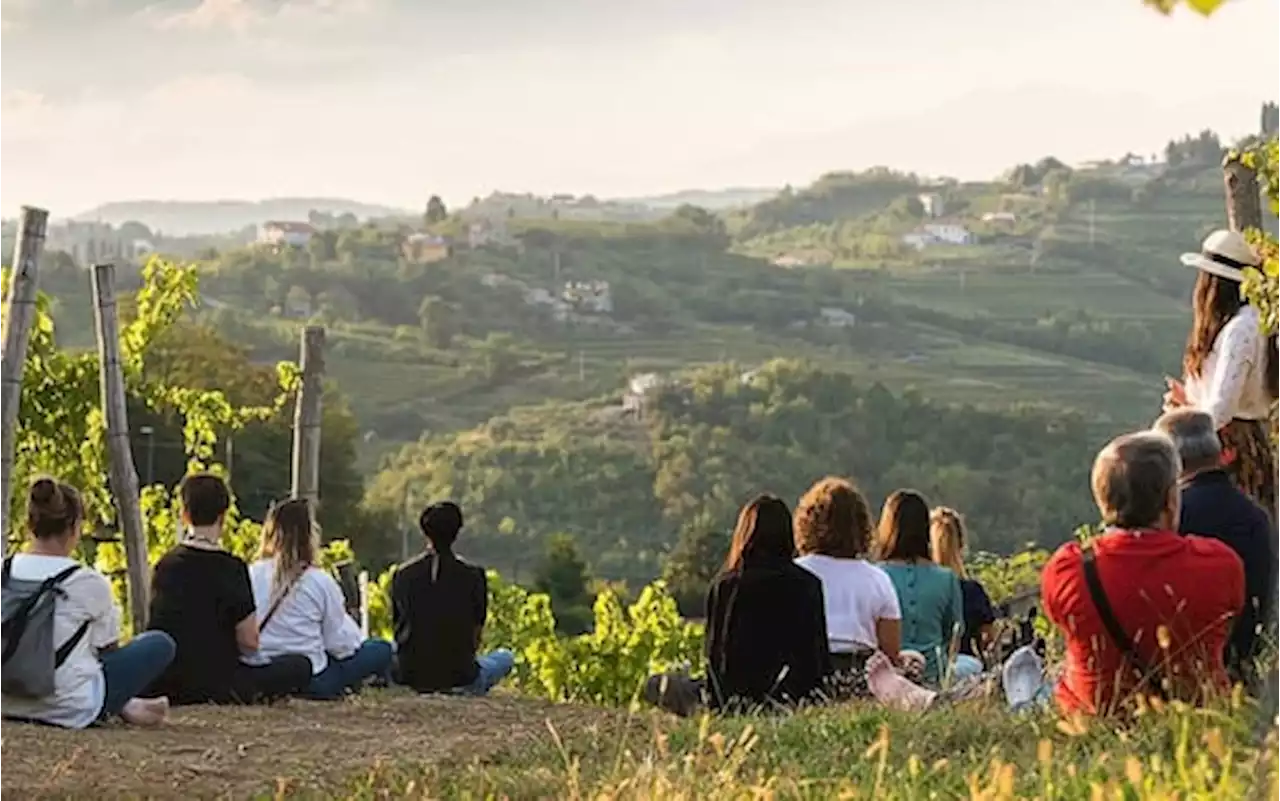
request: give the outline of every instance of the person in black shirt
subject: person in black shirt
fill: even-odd
[[[1226,646],[1225,662],[1231,679],[1251,684],[1256,681],[1257,662],[1262,645],[1258,631],[1273,615],[1277,558],[1273,543],[1275,529],[1268,513],[1248,495],[1238,489],[1223,466],[1222,448],[1211,415],[1187,408],[1166,413],[1155,423],[1155,429],[1169,436],[1177,446],[1182,463],[1179,532],[1217,539],[1231,548],[1243,562],[1245,574],[1245,604],[1233,624]]]
[[[710,587],[706,603],[706,682],[676,672],[650,677],[643,693],[649,702],[685,717],[702,704],[723,712],[749,712],[818,700],[825,681],[832,672],[821,579],[795,562],[791,512],[783,501],[771,495],[760,495],[741,509],[723,570]]]
[[[760,495],[745,506],[740,513],[723,570],[710,587],[706,610],[706,647],[708,703],[714,708],[736,707],[749,708],[771,703],[789,705],[814,700],[831,669],[822,584],[818,576],[794,563],[795,554],[791,512],[783,501],[771,495]]]
[[[178,645],[176,655],[169,667],[150,688],[149,695],[167,695],[172,703],[254,703],[305,691],[311,680],[311,663],[304,655],[285,655],[259,665],[242,664],[241,657],[257,652],[259,635],[254,598],[246,563],[221,548],[220,541],[223,521],[230,504],[229,490],[221,478],[207,474],[189,475],[180,485],[186,534],[177,546],[164,555],[154,567],[148,628],[168,633]]]
[[[397,646],[396,680],[421,692],[455,691],[483,696],[514,668],[514,655],[504,648],[477,656],[487,615],[487,583],[484,569],[461,560],[452,550],[464,522],[459,506],[448,501],[429,505],[420,516],[419,525],[431,549],[400,566],[393,575],[391,590],[395,638]]]

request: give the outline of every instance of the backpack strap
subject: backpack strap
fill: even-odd
[[[1118,647],[1125,658],[1139,674],[1139,687],[1145,682],[1153,692],[1161,697],[1165,697],[1165,688],[1160,671],[1156,668],[1150,668],[1135,650],[1132,640],[1120,624],[1109,601],[1101,582],[1095,559],[1096,553],[1092,547],[1085,547],[1082,561],[1086,584],[1098,614],[1113,644]]]
[[[55,671],[60,668],[86,634],[90,625],[91,621],[84,621],[72,636],[67,639],[55,652],[55,661],[54,665]]]
[[[5,647],[0,657],[0,664],[7,662],[14,654],[25,631],[28,618],[32,609],[43,595],[54,590],[71,575],[80,569],[80,564],[75,564],[43,580],[39,589],[29,595],[9,620],[5,621],[5,629],[4,633]],[[8,582],[12,555],[4,560],[4,581]],[[72,637],[72,649],[83,635],[81,631]],[[82,628],[87,628],[87,623]]]

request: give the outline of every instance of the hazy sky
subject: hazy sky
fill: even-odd
[[[1018,161],[1053,153],[1066,161],[1156,150],[1173,135],[1209,126],[1231,135],[1256,129],[1260,102],[1278,96],[1280,5],[1276,0],[1234,0],[1208,21],[1185,9],[1166,19],[1137,0],[3,0],[0,40],[0,212],[9,215],[22,203],[45,205],[57,216],[74,214],[106,200],[252,198],[286,195],[340,196],[418,208],[433,191],[456,203],[493,190],[634,195],[698,187],[803,184],[825,171],[882,164],[929,174],[987,177]]]

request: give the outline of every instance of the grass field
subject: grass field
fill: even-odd
[[[1246,711],[1172,709],[1148,714],[1132,726],[1065,720],[1051,715],[1015,716],[985,702],[915,715],[854,704],[771,718],[679,720],[656,712],[559,705],[503,695],[482,699],[422,697],[395,691],[379,691],[330,705],[295,700],[272,708],[182,708],[161,730],[137,730],[113,725],[77,732],[5,722],[3,791],[20,798],[289,798],[630,799],[847,798],[1234,799],[1275,797],[1275,741],[1259,750]]]

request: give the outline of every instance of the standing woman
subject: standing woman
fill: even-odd
[[[1238,232],[1219,230],[1206,237],[1200,253],[1183,254],[1183,263],[1200,269],[1193,295],[1193,321],[1183,356],[1184,380],[1167,379],[1164,410],[1190,406],[1211,415],[1223,446],[1225,467],[1239,488],[1265,508],[1276,519],[1276,457],[1269,442],[1267,421],[1278,392],[1276,335],[1266,337],[1260,327],[1259,311],[1240,297],[1245,268],[1258,266],[1258,258],[1249,243]]]

